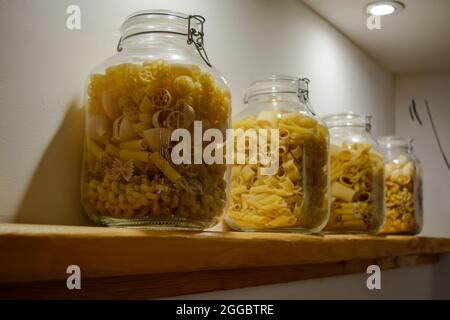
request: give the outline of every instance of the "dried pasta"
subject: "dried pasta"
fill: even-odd
[[[225,174],[227,169],[226,165],[176,165],[171,162],[170,151],[176,142],[169,141],[174,129],[183,128],[192,131],[194,119],[207,122],[210,128],[227,128],[229,124],[230,104],[230,96],[228,91],[219,87],[212,76],[194,65],[171,63],[159,61],[146,61],[141,64],[124,63],[107,68],[103,74],[92,74],[87,91],[87,118],[99,117],[90,126],[101,125],[101,128],[94,128],[87,133],[82,192],[83,205],[88,213],[101,221],[105,218],[158,220],[167,219],[206,221],[217,221],[224,211],[227,200]]]
[[[279,170],[273,175],[261,175],[262,165],[250,164],[234,164],[231,175],[231,194],[227,217],[227,222],[234,228],[255,230],[274,229],[282,229],[289,230],[298,229],[311,230],[319,228],[326,222],[328,215],[327,184],[328,156],[328,132],[326,128],[314,119],[297,112],[263,111],[258,114],[233,123],[234,129],[267,129],[276,128],[280,129],[279,140]],[[247,161],[250,154],[245,154]],[[260,134],[265,131],[256,130]],[[235,143],[235,150],[237,154],[237,147]]]
[[[331,198],[331,208],[329,222],[323,231],[338,232],[376,232],[383,221],[383,209],[384,161],[382,155],[375,151],[370,144],[360,143],[355,143],[349,144],[345,143],[341,146],[331,145],[331,186],[330,190]]]
[[[386,200],[386,220],[381,231],[384,234],[413,234],[417,232],[419,226],[416,220],[415,201],[420,200],[415,197],[415,188],[421,188],[421,184],[420,175],[416,174],[415,164],[405,156],[401,156],[386,165],[386,190],[385,194]]]

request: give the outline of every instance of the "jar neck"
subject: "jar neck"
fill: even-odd
[[[329,130],[335,133],[359,134],[361,135],[368,134],[372,134],[370,125],[363,126],[361,125],[348,125],[346,126],[329,126]]]
[[[181,48],[187,50],[195,50],[195,47],[187,44],[187,36],[173,33],[144,33],[146,34],[133,35],[121,41],[121,46],[123,50],[138,50],[164,46],[166,48],[174,47]]]
[[[405,153],[412,154],[413,152],[413,147],[410,145],[394,146],[386,147],[382,145],[381,147],[387,151],[387,152],[394,153]]]
[[[362,115],[351,112],[343,113],[332,114],[324,117],[325,122],[329,128],[342,128],[342,130],[357,132],[366,132],[371,134],[372,122],[372,117],[369,115]]]
[[[246,103],[250,105],[255,104],[267,103],[271,103],[275,107],[279,107],[281,110],[283,107],[294,108],[301,112],[309,114],[313,114],[311,110],[311,107],[301,102],[297,94],[298,93],[274,92],[272,93],[263,93],[256,95],[250,97],[246,99]]]

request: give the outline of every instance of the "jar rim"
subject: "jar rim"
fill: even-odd
[[[189,45],[193,44],[196,49],[203,60],[209,67],[212,67],[204,46],[204,35],[203,26],[206,20],[202,15],[189,15],[182,13],[175,12],[167,10],[144,10],[132,14],[126,18],[120,29],[121,37],[118,43],[117,48],[118,53],[122,51],[122,43],[131,37],[145,35],[165,34],[171,37],[180,36],[186,37],[186,44]]]
[[[287,75],[269,75],[271,76],[264,77],[256,80],[250,83],[250,86],[254,85],[254,84],[270,82],[281,81],[285,81],[298,82],[299,78],[300,77],[296,77]]]
[[[403,147],[407,148],[412,146],[414,139],[410,137],[394,136],[384,136],[378,139],[378,140],[381,147],[386,148],[399,147]]]
[[[259,95],[281,93],[286,93],[299,94],[299,82],[301,78],[292,76],[284,75],[272,75],[270,76],[261,78],[250,83],[250,84],[245,91],[244,103],[248,103],[249,99]]]
[[[141,16],[153,15],[168,16],[173,18],[177,18],[186,19],[190,16],[186,14],[185,13],[162,9],[157,9],[155,10],[145,10],[137,11],[129,15],[125,18],[125,22],[129,20],[130,19]]]
[[[200,18],[203,20],[191,19],[191,17],[201,17],[199,16],[194,16],[179,12],[169,10],[157,9],[155,10],[143,10],[135,12],[126,17],[120,28],[122,39],[125,39],[137,34],[157,32],[162,33],[171,33],[184,35],[188,35],[188,31],[189,23],[192,27],[196,28],[200,27],[204,21],[203,17]]]
[[[330,114],[326,115],[322,118],[329,128],[334,127],[366,127],[371,125],[372,115],[365,115],[357,113],[351,111],[349,112],[343,112]]]

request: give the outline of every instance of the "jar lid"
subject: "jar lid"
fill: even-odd
[[[175,12],[167,10],[146,10],[142,11],[136,12],[127,17],[121,27],[122,41],[134,35],[155,32],[160,32],[173,33],[187,35],[189,15],[182,13]],[[201,21],[194,21],[192,27],[198,27]]]
[[[204,48],[204,38],[203,25],[205,21],[205,17],[198,15],[189,15],[182,13],[175,12],[167,10],[147,10],[134,13],[126,18],[120,29],[121,37],[117,46],[117,51],[122,51],[122,42],[131,37],[146,34],[152,34],[161,33],[182,35],[187,37],[187,45],[194,44],[198,52],[207,65],[211,67],[208,57]]]
[[[411,147],[414,140],[413,138],[396,136],[385,136],[378,139],[380,146],[384,148],[407,148]]]
[[[347,112],[345,113],[341,113],[331,114],[323,117],[323,119],[329,128],[334,127],[365,127],[369,129],[371,128],[372,115],[363,115],[351,112]]]
[[[245,92],[244,101],[245,105],[249,103],[250,99],[262,95],[272,94],[275,100],[277,94],[295,94],[308,112],[315,116],[315,112],[309,102],[309,86],[310,80],[306,78],[301,78],[283,75],[272,75],[272,76],[252,82]]]
[[[248,103],[251,98],[260,95],[269,94],[286,93],[299,94],[300,90],[300,83],[305,82],[306,87],[303,89],[308,90],[307,86],[309,83],[309,79],[302,79],[297,77],[282,75],[273,75],[268,77],[257,80],[251,83],[245,92],[244,103]]]

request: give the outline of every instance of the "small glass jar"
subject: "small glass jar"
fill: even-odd
[[[385,172],[386,182],[386,220],[380,233],[385,234],[399,234],[416,235],[422,230],[423,224],[423,220],[422,169],[419,161],[413,152],[412,139],[392,136],[386,136],[379,140],[386,162]]]
[[[329,133],[323,121],[315,116],[308,99],[308,80],[285,76],[274,76],[253,82],[246,92],[244,102],[247,108],[233,120],[234,133],[239,139],[240,133],[248,133],[249,142],[243,151],[238,149],[239,143],[235,144],[235,154],[245,154],[245,163],[236,160],[231,172],[231,190],[230,203],[225,220],[232,229],[240,231],[274,231],[310,233],[319,232],[326,224],[329,212],[328,191]],[[251,154],[250,143],[252,139],[258,142],[258,161],[251,163]],[[261,154],[271,155],[270,163],[261,161]],[[260,138],[270,141],[270,146],[264,146]],[[254,133],[253,138],[250,132]]]
[[[121,38],[117,47],[118,53],[94,69],[89,77],[84,101],[86,114],[86,137],[81,195],[84,209],[94,221],[110,226],[136,227],[154,229],[177,229],[200,230],[213,226],[219,221],[225,210],[228,184],[225,164],[184,163],[174,162],[172,150],[177,144],[172,135],[176,129],[183,129],[194,137],[196,124],[200,123],[202,130],[210,128],[218,129],[224,134],[230,123],[231,114],[230,95],[226,80],[210,64],[203,46],[203,17],[165,11],[147,11],[136,13],[127,18],[121,28]],[[200,153],[204,146],[200,143]]]
[[[376,234],[384,221],[385,216],[384,203],[384,160],[376,140],[371,133],[371,117],[350,113],[340,113],[323,117],[330,131],[330,147],[331,165],[330,188],[331,199],[330,218],[323,232],[336,233],[363,233]]]

